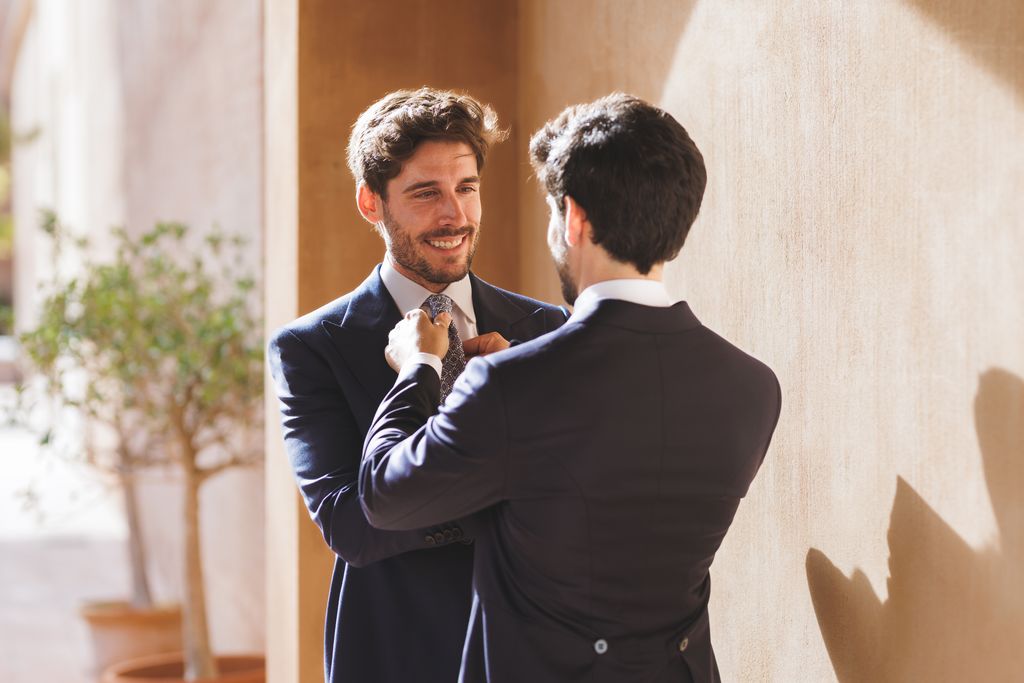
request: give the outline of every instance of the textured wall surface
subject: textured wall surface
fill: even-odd
[[[37,1],[15,64],[11,93],[11,123],[15,141],[12,147],[12,205],[17,233],[15,243],[15,304],[19,330],[35,322],[34,308],[41,293],[36,283],[52,276],[55,265],[69,274],[77,265],[66,260],[56,265],[47,239],[38,229],[41,209],[52,209],[77,233],[124,222],[125,213],[121,81],[118,71],[116,8],[111,0],[101,0],[88,9],[51,0]]]
[[[1024,360],[1024,9],[1017,0],[962,3],[926,0],[839,2],[601,2],[521,3],[519,116],[525,135],[567,104],[618,90],[632,91],[667,108],[686,126],[705,154],[710,181],[702,214],[667,277],[673,295],[687,299],[703,322],[771,365],[782,380],[785,408],[770,454],[714,565],[713,632],[725,681],[800,681],[1013,680],[1024,665]],[[526,291],[552,299],[558,295],[544,243],[544,209],[538,189],[521,192],[521,284]]]
[[[118,3],[119,40],[117,46],[124,99],[124,155],[127,221],[132,230],[146,229],[159,220],[188,222],[201,236],[215,226],[227,232],[245,236],[250,242],[245,266],[257,273],[262,266],[262,93],[262,2],[255,0],[225,3],[188,0],[166,3],[131,0]]]

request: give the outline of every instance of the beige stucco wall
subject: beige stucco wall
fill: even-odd
[[[91,227],[116,225],[124,221],[125,210],[122,144],[121,80],[118,71],[116,9],[112,0],[101,0],[88,7],[51,0],[36,1],[13,69],[11,86],[12,164],[12,208],[15,224],[15,305],[18,329],[24,329],[36,320],[34,309],[42,293],[37,283],[52,276],[55,264],[65,273],[74,272],[75,262],[54,263],[48,241],[38,228],[42,208],[56,211],[72,230],[84,235]]]
[[[782,381],[785,409],[770,453],[714,565],[713,633],[725,681],[1013,680],[1021,671],[1024,633],[1024,347],[1024,10],[1017,0],[962,3],[922,0],[849,2],[615,2],[527,0],[521,3],[519,120],[528,132],[566,105],[617,89],[635,92],[667,108],[687,127],[705,154],[710,180],[703,211],[682,254],[666,271],[672,293],[689,301],[702,321],[771,365]],[[550,298],[558,296],[544,246],[544,208],[538,191],[520,193],[522,288]]]

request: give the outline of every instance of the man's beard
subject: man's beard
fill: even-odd
[[[578,286],[572,279],[567,262],[561,258],[555,257],[554,262],[557,274],[560,282],[562,295],[565,301],[569,305],[573,305],[578,297]]]
[[[417,243],[389,212],[385,202],[383,209],[383,224],[387,234],[388,250],[393,260],[402,267],[416,274],[426,282],[436,284],[448,284],[462,279],[469,272],[479,239],[479,227],[468,225],[458,228],[441,229],[424,235],[420,239],[441,239],[462,236],[472,240],[469,245],[465,261],[454,270],[436,268],[419,250]]]

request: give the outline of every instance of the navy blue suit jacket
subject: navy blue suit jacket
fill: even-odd
[[[407,529],[476,513],[483,523],[476,536],[474,585],[478,596],[461,672],[465,683],[513,683],[718,681],[709,628],[710,565],[763,459],[779,415],[782,394],[773,371],[700,324],[684,302],[663,309],[607,299],[549,336],[470,362],[439,414],[433,415],[440,385],[435,371],[423,364],[404,371],[382,404],[367,437],[360,477],[361,500],[372,524],[385,529]]]
[[[309,512],[337,556],[327,609],[325,637],[326,680],[332,683],[408,683],[412,681],[456,681],[471,606],[472,547],[466,544],[472,537],[471,520],[443,520],[398,531],[383,531],[370,527],[358,501],[357,477],[363,441],[374,411],[397,377],[383,358],[389,332],[402,316],[382,282],[378,266],[356,290],[276,331],[269,344],[268,359],[280,402],[286,451]],[[508,339],[530,340],[565,323],[565,313],[562,309],[498,289],[471,275],[476,322],[480,334],[495,330]]]

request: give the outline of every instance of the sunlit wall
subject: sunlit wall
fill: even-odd
[[[567,104],[618,90],[631,91],[665,107],[685,125],[705,154],[710,182],[701,217],[667,276],[672,294],[688,300],[701,321],[773,366],[783,384],[783,415],[768,457],[713,567],[712,625],[724,681],[1012,680],[1024,663],[1024,368],[1024,7],[1016,0],[964,3],[925,0],[849,2],[521,2],[519,119],[531,131]],[[521,197],[521,287],[554,300],[558,292],[544,245],[544,208],[539,192],[525,185]]]

